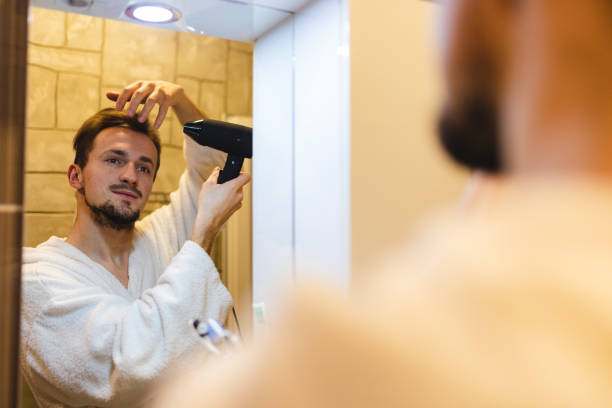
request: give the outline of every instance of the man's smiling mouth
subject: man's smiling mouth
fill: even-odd
[[[114,191],[112,192],[123,198],[130,200],[135,200],[139,197],[136,194],[124,191]]]
[[[131,200],[135,200],[139,198],[138,194],[135,193],[130,191],[124,190],[114,190],[113,193],[118,195],[123,198],[125,198]]]
[[[115,194],[125,199],[130,200],[135,200],[142,197],[142,193],[132,186],[128,186],[124,184],[125,185],[114,185],[110,186],[110,190]]]

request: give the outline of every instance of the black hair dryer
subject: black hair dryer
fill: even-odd
[[[228,153],[227,159],[224,167],[219,174],[218,183],[221,184],[237,177],[240,173],[244,158],[252,158],[252,128],[230,123],[208,119],[202,119],[184,124],[183,132],[189,136],[200,145],[211,147]]]

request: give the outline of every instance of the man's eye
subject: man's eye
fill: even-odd
[[[143,167],[139,167],[139,171],[143,172],[144,173],[148,173],[146,174],[150,173],[150,169],[146,167],[142,166]]]
[[[108,163],[115,164],[119,163],[119,160],[115,158],[110,158],[106,160]]]

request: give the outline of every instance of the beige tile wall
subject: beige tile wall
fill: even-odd
[[[252,104],[252,44],[232,41],[186,33],[181,33],[144,26],[31,7],[31,20],[29,28],[27,126],[27,152],[25,196],[25,245],[33,246],[44,241],[51,235],[65,236],[72,226],[74,207],[74,193],[67,183],[66,170],[74,158],[71,143],[75,132],[85,119],[100,109],[113,104],[105,98],[105,91],[121,89],[124,85],[139,79],[159,79],[179,83],[186,89],[187,93],[211,118],[222,119],[229,115],[250,116]],[[166,203],[169,193],[175,189],[184,166],[181,149],[183,136],[178,120],[172,115],[159,130],[163,146],[161,167],[146,211],[151,211]]]

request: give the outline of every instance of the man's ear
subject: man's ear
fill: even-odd
[[[83,177],[82,170],[79,165],[75,164],[71,164],[68,169],[67,174],[68,179],[70,186],[78,191],[83,188]]]

